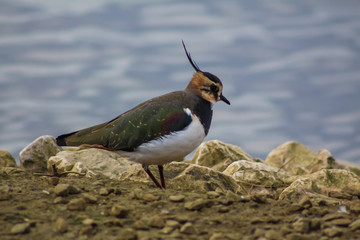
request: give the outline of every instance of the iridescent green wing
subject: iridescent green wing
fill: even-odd
[[[131,151],[143,143],[149,142],[151,140],[160,138],[173,132],[182,130],[190,124],[192,120],[191,116],[186,113],[182,104],[179,102],[170,101],[172,102],[150,102],[124,114],[110,122],[105,127],[111,129],[108,135],[108,143],[104,146],[113,149]]]

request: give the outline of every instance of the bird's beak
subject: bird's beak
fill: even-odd
[[[227,104],[230,105],[230,103],[226,97],[224,97],[221,93],[220,97],[220,101],[221,100]]]

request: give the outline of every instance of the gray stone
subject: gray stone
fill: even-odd
[[[84,199],[80,198],[76,198],[71,200],[70,201],[67,205],[67,209],[73,211],[81,211],[85,210],[86,206],[86,203]]]
[[[262,162],[256,162],[245,160],[240,160],[232,163],[222,172],[225,174],[231,176],[240,184],[243,183],[248,183],[264,187],[280,187],[285,185],[283,179],[284,179],[290,176],[287,173],[277,168],[273,167],[267,165]]]
[[[224,143],[218,140],[210,140],[212,141],[203,142],[198,148],[191,162],[192,163],[211,168],[218,171],[222,171],[226,169],[228,165],[235,161],[239,160],[258,161],[255,159],[239,147],[234,145]]]
[[[193,211],[195,210],[199,210],[205,207],[207,207],[211,205],[213,203],[209,200],[205,199],[196,199],[196,200],[188,202],[186,202],[184,206],[185,208],[185,209]]]
[[[278,168],[280,168],[286,171],[292,175],[301,175],[308,174],[324,169],[331,168],[334,162],[334,160],[331,155],[329,151],[325,150],[321,150],[316,154],[306,147],[300,143],[292,141],[289,141],[279,146],[270,152],[265,161],[265,164]]]
[[[16,162],[14,158],[8,151],[4,150],[0,150],[0,167],[17,167]]]
[[[197,233],[195,228],[194,227],[192,223],[188,222],[186,223],[182,226],[181,225],[180,231],[181,233],[188,234],[195,234]]]
[[[169,196],[169,200],[173,202],[183,202],[185,198],[185,196],[181,194],[177,194],[179,195],[173,195]]]
[[[81,196],[87,203],[97,203],[98,200],[97,197],[92,194],[88,193],[82,193]]]
[[[121,205],[117,204],[113,205],[110,211],[110,214],[119,218],[124,218],[126,217],[128,213],[128,209],[125,207]]]
[[[165,220],[161,217],[157,215],[155,215],[151,217],[148,220],[148,224],[150,227],[159,228],[163,228],[165,225]]]
[[[45,172],[47,169],[47,162],[49,158],[56,155],[61,149],[56,143],[55,137],[45,135],[36,139],[22,150],[19,155],[20,165],[23,169],[32,171],[37,172]]]
[[[10,189],[8,185],[6,184],[1,184],[0,187],[0,201],[8,200],[10,198],[10,194],[9,193]]]
[[[131,168],[139,164],[132,162],[120,157],[117,153],[100,149],[91,148],[87,149],[69,148],[70,150],[61,151],[57,155],[50,158],[47,166],[50,172],[52,170],[52,165],[56,166],[58,173],[61,173],[70,171],[84,174],[88,177],[98,176],[104,176],[108,177],[112,179],[118,179],[122,172],[127,172]]]
[[[60,217],[55,221],[55,222],[54,226],[56,231],[62,233],[66,232],[68,228],[68,224],[66,220],[64,218]]]
[[[10,232],[12,233],[10,234],[25,234],[29,232],[31,227],[31,224],[27,222],[25,223],[21,223],[17,224],[12,227]]]
[[[355,231],[360,229],[360,219],[359,219],[355,221],[350,224],[349,226],[352,231]]]

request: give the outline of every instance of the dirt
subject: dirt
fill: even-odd
[[[128,181],[118,181],[100,177],[93,179],[75,176],[61,177],[36,176],[26,173],[9,174],[0,174],[0,239],[158,239],[318,239],[360,239],[360,199],[344,200],[339,200],[340,204],[324,201],[316,203],[305,197],[298,202],[287,200],[277,200],[265,195],[240,196],[230,192],[224,193],[213,191],[207,192],[164,190],[157,189],[152,183],[140,183]]]

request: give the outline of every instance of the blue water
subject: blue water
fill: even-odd
[[[260,1],[256,0],[236,1],[141,1],[81,0],[75,1],[45,0],[1,0],[0,8],[0,149],[7,149],[16,157],[21,149],[37,137],[46,134],[55,136],[106,121],[149,98],[172,91],[185,88],[193,73],[181,46],[182,38],[201,69],[217,75],[224,83],[224,95],[232,102],[231,107],[221,102],[215,106],[213,123],[207,140],[216,139],[238,145],[254,156],[264,159],[273,148],[289,140],[298,140],[315,151],[324,148],[330,150],[335,158],[360,163],[360,6],[358,0],[336,1]]]

